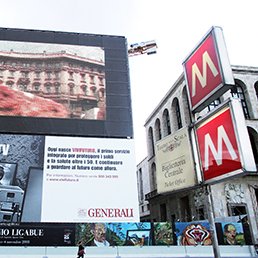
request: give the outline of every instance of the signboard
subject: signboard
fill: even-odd
[[[133,134],[132,123],[131,101],[126,41],[125,37],[46,31],[40,31],[0,28],[0,132],[66,135],[132,138]]]
[[[205,182],[211,182],[228,178],[244,172],[256,172],[256,168],[249,137],[245,123],[245,120],[240,101],[237,99],[230,99],[221,105],[205,117],[199,120],[195,125],[197,136],[197,140],[199,148],[201,164]]]
[[[204,37],[183,62],[185,77],[187,85],[189,100],[192,111],[200,111],[228,90],[231,86],[235,84],[234,81],[230,64],[227,53],[222,30],[220,27],[212,27]]]
[[[0,172],[0,223],[39,222],[111,222],[139,222],[137,185],[135,170],[134,139],[116,139],[55,136],[1,134],[0,139]]]
[[[156,143],[155,148],[157,168],[157,189],[158,193],[165,193],[171,191],[188,188],[195,185],[195,175],[194,171],[192,155],[189,141],[189,137],[188,128],[184,128]]]

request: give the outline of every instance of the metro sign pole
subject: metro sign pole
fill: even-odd
[[[218,98],[230,88],[234,85],[234,80],[230,63],[228,57],[225,43],[222,30],[220,27],[212,27],[183,62],[184,73],[187,86],[188,97],[192,113],[193,123],[195,118],[194,113],[202,110],[213,101]],[[210,148],[212,153],[216,158],[217,164],[221,163],[222,149],[222,142],[227,142],[227,146],[229,146],[227,138],[224,133],[224,127],[219,129],[218,146],[215,147],[209,133],[205,134],[206,146],[204,143],[204,160],[210,158]],[[215,226],[210,187],[205,183],[205,192],[207,196],[207,201],[209,217],[209,222],[212,236],[214,255],[216,258],[220,258],[220,254]],[[233,149],[230,145],[229,149]],[[201,143],[197,141],[199,145]]]

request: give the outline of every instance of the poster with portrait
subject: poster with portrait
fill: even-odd
[[[148,246],[152,244],[151,237],[151,223],[88,223],[80,224],[76,224],[76,229],[75,242],[77,243],[81,242],[84,246],[94,246],[98,247],[109,246]]]
[[[223,241],[220,241],[222,245],[244,245],[246,244],[245,239],[243,227],[242,223],[237,223],[233,222],[231,223],[221,223],[221,226],[223,234]]]
[[[208,222],[177,222],[179,223],[175,223],[175,230],[177,238],[177,245],[191,246],[204,245],[212,245],[212,241],[211,236],[209,224]]]

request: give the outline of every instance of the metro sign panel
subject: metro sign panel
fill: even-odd
[[[210,180],[226,178],[247,171],[252,172],[256,171],[256,169],[249,138],[244,121],[243,112],[241,112],[241,105],[238,100],[231,100],[231,101],[218,110],[202,122],[198,123],[196,130],[203,175],[205,181]],[[238,113],[237,119],[239,119],[240,123],[236,121],[234,113],[236,109]]]
[[[184,71],[188,89],[188,95],[191,105],[192,111],[200,111],[218,97],[229,89],[234,83],[231,67],[229,62],[221,27],[213,27],[206,35],[192,52],[188,56],[183,63]]]

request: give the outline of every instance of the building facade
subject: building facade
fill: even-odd
[[[182,128],[191,124],[191,115],[188,102],[187,91],[184,75],[182,74],[146,120],[145,126],[147,141],[147,148],[148,154],[147,159],[149,175],[150,188],[150,192],[145,195],[146,199],[149,203],[150,217],[150,221],[168,221],[172,222],[177,221],[185,222],[190,221],[208,219],[208,211],[206,205],[205,191],[202,187],[171,193],[164,195],[157,193],[156,167],[155,143]],[[211,189],[215,219],[238,215],[240,219],[244,217],[248,220],[251,231],[252,241],[257,244],[258,240],[258,174],[256,173],[233,179],[212,185]],[[195,114],[195,121],[227,99],[232,96],[240,99],[242,105],[248,131],[256,164],[258,164],[258,68],[254,67],[236,66],[231,66],[235,82],[235,86],[210,104],[210,105],[200,112]]]
[[[11,51],[9,52],[0,52],[0,85],[6,86],[12,89],[34,94],[34,95],[49,99],[62,104],[67,110],[70,118],[89,119],[105,119],[106,114],[105,81],[105,63],[100,61],[88,59],[74,54],[73,55],[62,51],[54,53],[19,53]]]
[[[138,195],[139,205],[140,221],[143,222],[148,222],[150,221],[150,217],[149,202],[145,199],[145,195],[149,193],[150,191],[150,187],[148,170],[148,166],[147,157],[141,161],[137,166],[137,172],[136,170],[137,180]]]

